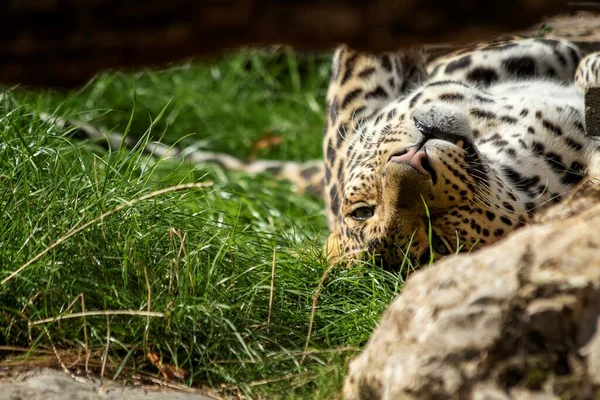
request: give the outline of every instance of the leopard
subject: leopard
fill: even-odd
[[[408,261],[415,265],[423,265],[457,252],[471,251],[498,241],[513,231],[531,222],[535,214],[549,204],[559,202],[586,177],[596,176],[600,138],[587,134],[584,115],[584,93],[587,88],[598,85],[600,77],[600,52],[584,56],[575,44],[557,37],[506,37],[475,45],[428,62],[423,47],[378,54],[356,51],[342,44],[334,53],[326,103],[326,118],[323,143],[324,163],[324,193],[330,233],[324,247],[330,263],[352,264],[371,259],[386,269],[399,270]]]
[[[322,249],[329,264],[350,266],[370,260],[389,270],[398,271],[407,263],[414,266],[424,265],[454,253],[474,250],[501,240],[511,232],[533,221],[536,214],[547,205],[559,202],[583,180],[599,172],[600,138],[587,133],[584,115],[584,93],[590,87],[600,85],[600,52],[585,55],[575,44],[557,37],[532,37],[510,36],[481,42],[432,59],[426,47],[420,46],[376,54],[354,50],[342,44],[333,52],[330,76],[325,103],[325,123],[323,137],[323,159],[304,162],[269,160],[244,161],[223,153],[184,149],[153,142],[144,145],[143,151],[157,157],[182,157],[194,163],[217,163],[224,169],[271,176],[292,182],[297,192],[314,192],[324,199],[329,232]],[[112,149],[122,145],[140,146],[129,138],[82,121],[58,120],[56,116],[41,117]]]

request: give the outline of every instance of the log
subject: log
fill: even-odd
[[[521,29],[566,9],[567,0],[508,0],[498,1],[476,0],[203,0],[7,0],[0,2],[0,36],[4,39],[0,51],[0,82],[50,86],[70,87],[82,84],[99,71],[107,69],[159,65],[192,57],[208,57],[227,50],[249,45],[288,44],[301,49],[324,50],[344,41],[356,48],[377,51],[430,42],[460,42],[480,40],[505,32]]]

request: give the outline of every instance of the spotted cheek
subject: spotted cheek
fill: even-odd
[[[468,182],[463,181],[451,172],[443,170],[439,176],[439,184],[434,186],[430,198],[427,203],[431,210],[435,210],[439,212],[441,210],[448,210],[463,205],[468,204],[473,199],[473,186]]]
[[[436,181],[433,188],[433,192],[437,201],[443,204],[454,204],[463,203],[471,197],[473,197],[468,195],[476,190],[475,180],[468,169],[465,161],[461,154],[454,155],[454,153],[449,153],[430,161],[436,176]]]
[[[490,242],[491,233],[489,224],[486,220],[482,209],[476,208],[471,208],[467,204],[451,209],[442,221],[436,221],[437,230],[436,231],[439,235],[443,235],[448,244],[452,246],[451,251],[468,251]]]
[[[415,260],[428,246],[428,224],[424,223],[411,227],[408,225],[397,225],[397,230],[388,233],[388,235],[385,241],[387,243],[386,247],[390,256],[395,258],[397,262],[403,263],[404,258],[408,257]],[[410,225],[414,225],[413,221]]]
[[[387,224],[375,218],[361,227],[347,227],[341,231],[344,245],[344,257],[348,260],[367,260],[375,256],[375,262],[393,270],[402,265],[406,258],[417,259],[428,247],[428,225],[419,223],[414,229],[408,226],[408,221],[399,221],[395,224]],[[411,225],[415,224],[414,220]],[[407,234],[410,230],[411,234]]]
[[[367,258],[368,246],[367,246],[369,234],[360,224],[354,224],[357,226],[349,226],[348,224],[344,224],[341,229],[342,257],[347,260],[362,260]]]
[[[446,231],[446,239],[451,231],[454,237],[462,248],[462,251],[475,249],[481,246],[493,243],[505,237],[507,234],[520,227],[525,223],[524,217],[520,217],[516,214],[509,217],[502,211],[491,208],[461,206],[462,208],[453,209],[449,214]]]
[[[377,262],[382,262],[388,266],[394,264],[399,260],[403,259],[403,252],[406,251],[406,237],[401,238],[397,238],[393,231],[384,228],[383,224],[373,223],[365,227],[360,234],[356,233],[352,233],[349,237],[349,250],[354,251],[351,258],[359,258],[365,260],[375,256]]]

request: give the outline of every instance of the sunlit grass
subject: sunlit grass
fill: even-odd
[[[84,119],[123,132],[144,142],[158,138],[167,143],[185,142],[247,158],[252,156],[302,160],[320,157],[324,94],[329,62],[322,56],[300,56],[286,51],[240,53],[207,65],[187,65],[163,71],[104,74],[76,93],[18,91],[3,95],[0,112],[0,205],[4,216],[0,222],[0,279],[7,281],[0,286],[0,342],[12,346],[37,349],[58,349],[91,356],[90,366],[105,365],[109,378],[131,379],[134,370],[159,374],[147,360],[147,352],[159,354],[163,361],[186,370],[185,384],[213,387],[225,393],[242,393],[251,397],[278,398],[331,398],[339,394],[348,361],[366,341],[386,305],[402,287],[402,278],[367,264],[348,270],[328,267],[319,246],[327,235],[322,200],[310,195],[293,193],[289,185],[266,177],[226,172],[214,166],[149,157],[137,149],[105,149],[71,138],[65,130],[38,117],[40,112]],[[253,143],[269,132],[283,138],[282,145],[264,150],[252,150]],[[101,315],[28,325],[33,322],[81,311],[107,311]],[[193,182],[207,185],[157,193],[166,188]],[[122,310],[135,310],[140,315],[120,315]],[[149,311],[161,314],[150,318],[143,315]],[[319,281],[324,282],[314,302]]]

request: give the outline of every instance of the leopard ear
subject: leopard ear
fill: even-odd
[[[331,233],[326,241],[324,251],[327,260],[330,265],[335,264],[339,259],[342,254],[341,247],[340,234],[337,229]]]

